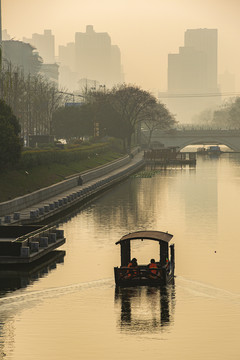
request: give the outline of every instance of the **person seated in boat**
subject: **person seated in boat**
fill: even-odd
[[[170,270],[170,263],[168,258],[166,258],[166,270],[169,274]]]
[[[129,262],[128,267],[127,274],[127,278],[129,278],[136,277],[137,275],[137,271],[138,265],[137,260],[138,259],[134,258]]]
[[[155,259],[151,259],[149,264],[148,267],[150,271],[149,273],[149,277],[154,278],[158,277],[159,275],[159,269],[155,261]]]

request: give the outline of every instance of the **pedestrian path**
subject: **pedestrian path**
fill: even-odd
[[[21,223],[26,224],[41,222],[75,205],[82,203],[88,199],[89,199],[98,193],[112,186],[116,183],[124,179],[144,165],[143,155],[142,151],[133,157],[133,158],[129,163],[104,175],[80,185],[74,187],[52,197],[50,197],[46,200],[25,208],[18,212],[8,214],[1,218],[1,225],[17,224]]]

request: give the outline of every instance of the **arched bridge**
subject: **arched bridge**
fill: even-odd
[[[162,144],[166,147],[175,146],[179,147],[180,150],[189,145],[206,144],[219,144],[225,145],[235,151],[240,152],[240,129],[234,130],[216,130],[212,129],[202,130],[197,129],[185,130],[186,129],[178,130],[172,129],[168,131],[159,131],[154,133],[151,140],[151,143],[158,142]]]

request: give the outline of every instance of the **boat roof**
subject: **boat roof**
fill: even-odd
[[[139,239],[159,241],[163,241],[168,243],[171,239],[172,239],[173,235],[166,232],[156,231],[147,230],[143,231],[139,231],[130,233],[123,236],[120,240],[116,242],[116,245],[119,244],[123,243],[124,241],[131,240]]]

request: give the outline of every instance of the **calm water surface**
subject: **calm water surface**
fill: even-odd
[[[8,274],[8,282],[12,288],[7,291],[1,276],[0,311],[0,359],[23,360],[76,360],[104,360],[160,358],[192,360],[197,359],[240,360],[240,269],[239,265],[240,243],[240,154],[224,154],[217,158],[198,157],[196,168],[174,168],[154,171],[150,168],[120,184],[83,208],[60,224],[60,228],[64,229],[67,242],[61,249],[67,252],[56,259],[49,259],[42,269],[33,269],[31,274],[24,273],[20,275]],[[176,248],[176,275],[175,285],[164,289],[138,288],[116,291],[113,276],[113,267],[120,264],[119,247],[114,244],[125,233],[141,229],[151,229],[167,231],[173,234]],[[155,243],[136,243],[132,251],[138,261],[147,263],[151,257],[157,257],[158,249]]]

